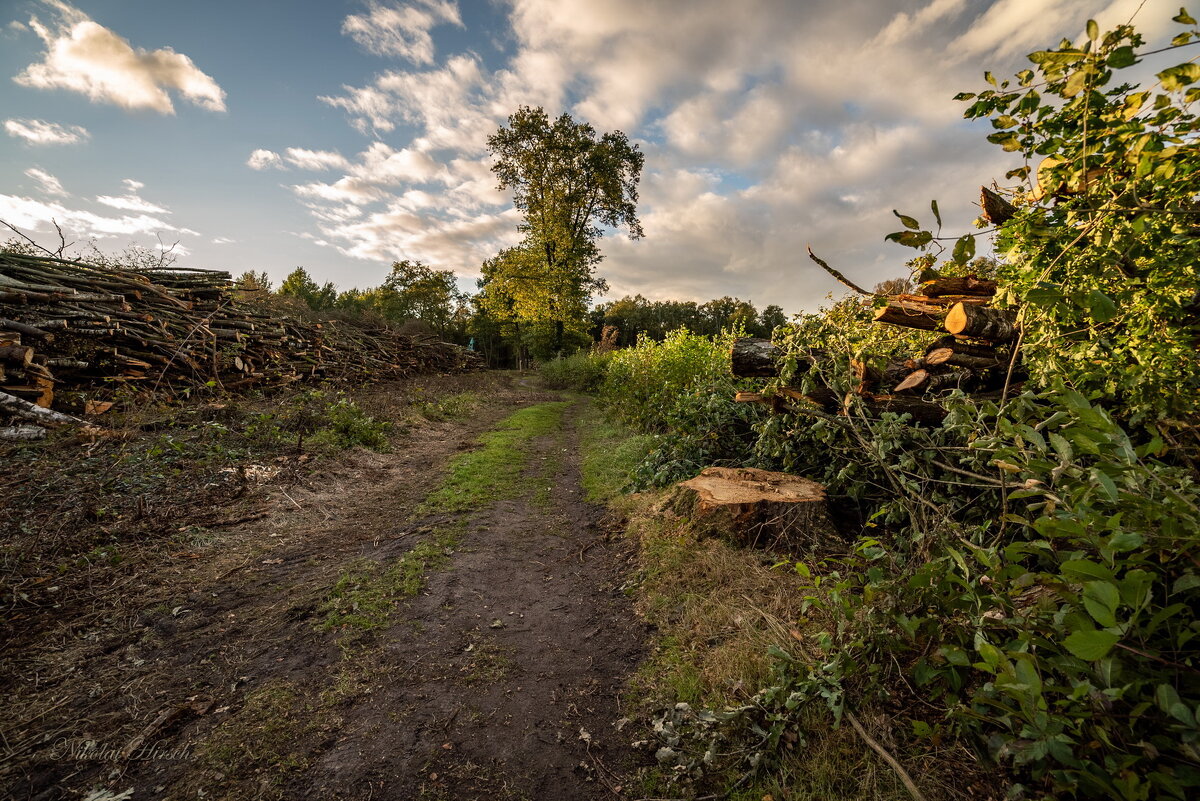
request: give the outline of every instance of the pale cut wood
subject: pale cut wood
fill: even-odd
[[[667,503],[675,512],[692,520],[703,531],[720,535],[740,544],[765,546],[808,547],[819,546],[837,536],[829,515],[824,487],[819,483],[793,475],[750,468],[729,468],[711,467],[704,469],[696,478],[679,483]]]
[[[30,441],[43,439],[46,435],[46,429],[35,425],[15,425],[13,426],[0,427],[0,440],[7,441]]]
[[[954,335],[987,340],[994,342],[1006,342],[1015,339],[1019,332],[1016,311],[1009,309],[997,309],[959,303],[950,309],[945,319],[945,329]]]

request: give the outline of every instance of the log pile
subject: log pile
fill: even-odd
[[[842,394],[823,386],[806,393],[795,387],[783,387],[772,393],[738,392],[735,401],[768,404],[775,413],[815,409],[831,414],[847,414],[854,401],[871,417],[887,412],[909,413],[916,424],[938,425],[947,414],[935,396],[957,389],[979,396],[1000,392],[1006,383],[1021,380],[1019,360],[1015,359],[1013,349],[1020,332],[1017,314],[1013,309],[996,309],[989,304],[997,291],[997,282],[968,276],[936,278],[922,283],[917,294],[891,295],[875,313],[874,322],[941,334],[929,342],[922,355],[877,366],[853,361],[850,368],[859,385],[850,393]],[[736,377],[777,377],[786,354],[767,340],[746,338],[734,342],[731,370]],[[828,356],[811,350],[798,358],[798,374]]]
[[[200,386],[229,391],[309,380],[356,384],[392,379],[423,372],[453,372],[483,367],[477,355],[452,344],[413,339],[384,326],[341,321],[314,322],[279,313],[242,298],[228,272],[176,268],[128,270],[31,255],[0,253],[0,415],[21,419],[21,425],[0,425],[0,438],[37,438],[27,422],[51,422],[28,408],[92,415],[106,411],[120,398],[150,394],[167,398],[185,396]]]

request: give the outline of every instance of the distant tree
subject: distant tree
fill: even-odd
[[[773,331],[778,327],[787,323],[788,319],[781,306],[771,304],[765,307],[760,314],[759,319],[760,336],[770,337]]]
[[[904,277],[897,277],[877,283],[873,289],[875,293],[885,295],[912,294],[915,290],[914,282],[910,278]]]
[[[594,275],[594,268],[601,258],[596,242],[602,236],[604,227],[626,227],[632,239],[644,235],[636,213],[637,187],[645,156],[619,130],[598,137],[593,127],[563,114],[552,122],[543,109],[523,106],[487,141],[500,189],[513,191],[513,203],[522,214],[523,243],[485,264],[494,293],[510,296],[514,314],[536,311],[537,317],[521,319],[536,325],[548,323],[554,327],[552,347],[561,351],[565,333],[573,326],[586,325],[586,310],[593,294],[604,286]],[[541,285],[524,291],[517,288],[519,282]]]
[[[246,271],[237,280],[237,285],[240,290],[251,292],[256,291],[269,292],[272,287],[272,283],[268,275],[265,271],[260,272]]]

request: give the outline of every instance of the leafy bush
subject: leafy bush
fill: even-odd
[[[289,398],[276,411],[258,414],[247,427],[247,433],[252,439],[272,444],[293,440],[299,445],[306,441],[320,449],[337,450],[360,446],[379,451],[388,449],[387,437],[392,428],[391,422],[376,420],[343,393],[320,390],[307,390]]]
[[[599,389],[606,376],[607,368],[611,357],[611,353],[599,353],[577,352],[575,354],[546,361],[540,364],[540,373],[547,386],[552,389],[564,389],[580,392],[594,392]]]
[[[753,458],[753,424],[762,414],[750,405],[734,403],[733,397],[742,384],[730,375],[730,350],[735,334],[729,332],[719,337],[700,336],[682,329],[669,334],[661,343],[644,337],[635,347],[613,352],[599,393],[603,403],[629,426],[653,435],[653,448],[634,473],[635,486],[660,486],[695,475],[704,466],[745,463]]]

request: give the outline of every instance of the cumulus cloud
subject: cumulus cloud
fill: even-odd
[[[108,216],[81,209],[68,207],[59,202],[48,202],[20,196],[0,194],[0,218],[17,227],[36,232],[50,231],[55,223],[74,235],[99,239],[135,235],[154,235],[162,232],[195,233],[185,229],[180,229],[161,219],[147,214]]]
[[[133,47],[126,39],[92,20],[77,9],[59,0],[44,0],[56,13],[55,21],[48,24],[33,16],[28,25],[43,41],[45,48],[42,60],[27,67],[14,78],[19,85],[41,89],[64,89],[84,94],[94,102],[112,104],[127,109],[145,109],[173,115],[174,108],[169,91],[174,91],[193,104],[212,111],[225,111],[225,93],[212,77],[203,72],[186,56],[167,47],[151,51]]]
[[[316,171],[334,169],[345,169],[349,168],[349,162],[338,153],[329,151],[319,151],[293,147],[288,147],[285,152],[287,161],[297,168]],[[268,152],[270,151],[256,151],[256,153]]]
[[[282,157],[278,153],[265,149],[256,149],[250,155],[246,163],[251,168],[257,170],[264,170],[270,168],[284,168]]]
[[[66,126],[35,119],[9,119],[4,122],[5,131],[11,136],[24,140],[29,145],[53,145],[76,144],[88,139],[90,135],[86,129],[77,125]]]
[[[315,240],[362,259],[421,258],[468,273],[499,248],[516,240],[516,215],[489,170],[485,140],[521,104],[545,107],[552,115],[564,110],[602,130],[624,129],[648,154],[639,210],[647,237],[635,242],[616,235],[605,239],[602,272],[617,295],[627,292],[701,299],[727,294],[810,309],[839,285],[800,255],[807,243],[865,284],[900,275],[913,252],[882,242],[896,224],[891,208],[918,213],[937,197],[949,231],[971,230],[978,187],[1012,167],[1011,157],[986,143],[981,125],[964,123],[954,93],[978,88],[984,68],[1004,75],[1026,66],[1021,54],[1077,34],[1089,14],[1109,25],[1125,22],[1142,4],[1141,0],[1052,0],[896,0],[813,0],[743,0],[733,16],[726,0],[607,0],[507,0],[512,45],[498,68],[474,52],[457,53],[434,63],[432,46],[408,57],[417,67],[385,70],[369,81],[321,98],[373,141],[363,152],[347,159],[339,179],[292,187],[317,220]],[[1147,0],[1137,21],[1155,32],[1175,11],[1166,0]]]
[[[64,188],[58,178],[51,174],[38,168],[34,167],[26,170],[25,174],[36,182],[43,193],[56,196],[68,196],[69,194]]]
[[[456,3],[449,0],[420,0],[404,6],[383,3],[373,0],[369,3],[367,13],[347,16],[343,23],[342,31],[371,53],[386,56],[398,56],[419,65],[432,63],[434,58],[434,45],[430,30],[438,24],[453,24],[461,27],[463,23]]]

